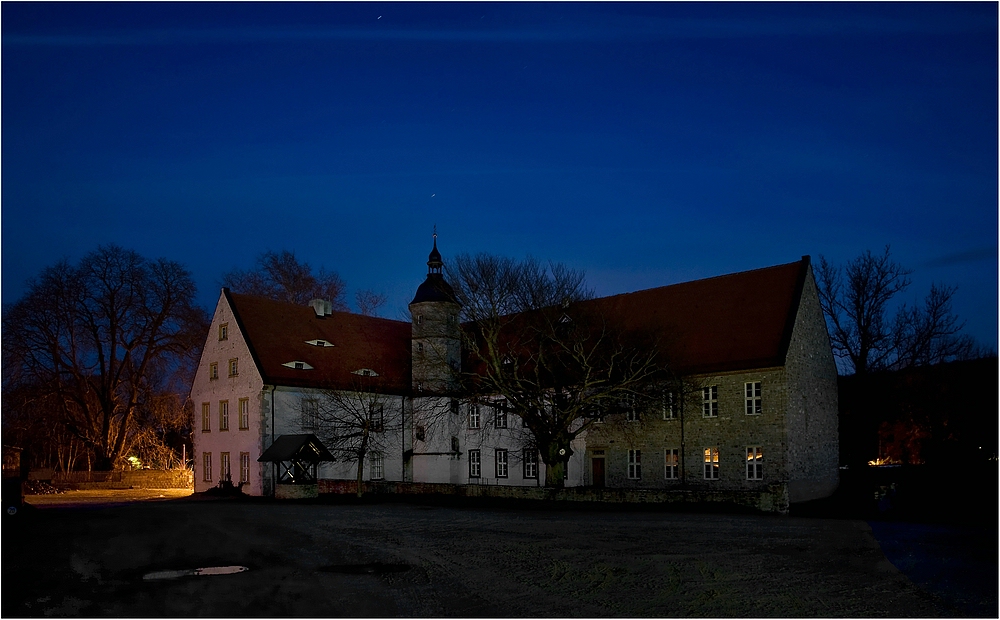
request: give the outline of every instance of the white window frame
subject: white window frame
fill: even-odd
[[[202,432],[211,432],[211,420],[212,416],[211,411],[211,403],[205,401],[202,405]]]
[[[634,396],[628,396],[625,401],[626,415],[625,417],[627,422],[636,422],[640,421],[640,413]]]
[[[468,451],[469,459],[469,479],[479,479],[481,476],[481,451],[478,449],[472,449]]]
[[[762,446],[747,446],[747,465],[746,474],[748,480],[763,480],[763,457]]]
[[[249,398],[241,398],[238,400],[239,416],[239,430],[249,430]]]
[[[220,481],[232,481],[231,476],[231,471],[230,452],[220,452]]]
[[[745,382],[745,405],[746,415],[762,415],[762,382]]]
[[[218,371],[218,362],[211,362],[209,372],[210,376],[210,380],[216,380],[219,378]]]
[[[219,401],[219,431],[229,431],[229,417],[228,400]]]
[[[524,449],[522,457],[523,465],[523,479],[538,479],[538,454],[536,450],[532,449]]]
[[[506,449],[497,448],[495,451],[495,477],[498,478],[508,478],[508,450]]]
[[[370,480],[384,480],[384,455],[379,451],[373,451],[369,453],[370,469]]]
[[[223,323],[219,325],[219,341],[223,341],[228,340],[228,323]]]
[[[662,410],[662,420],[672,420],[677,418],[676,400],[676,392],[672,391],[667,391],[663,393]]]
[[[250,462],[250,452],[240,452],[240,482],[245,483],[249,482]]]
[[[212,471],[212,452],[203,452],[203,481],[208,482],[213,482]]]
[[[469,429],[481,429],[481,421],[479,405],[475,403],[470,403],[468,409]]]
[[[318,426],[318,412],[319,404],[317,400],[313,399],[303,399],[301,403],[301,428],[305,431],[315,431]]]
[[[713,418],[718,417],[718,386],[716,385],[703,387],[702,391],[703,417],[706,418]]]
[[[504,429],[508,428],[508,419],[506,401],[498,401],[493,405],[494,417],[494,427],[498,429]]]
[[[628,465],[627,478],[633,480],[641,480],[641,449],[631,450],[628,451]]]
[[[231,358],[228,363],[229,373],[228,377],[235,377],[239,375],[238,366],[238,358]]]
[[[709,480],[718,480],[720,476],[719,448],[716,445],[712,447],[705,447],[703,451],[704,479]]]
[[[679,479],[679,448],[666,448],[664,452],[664,480],[675,480]]]

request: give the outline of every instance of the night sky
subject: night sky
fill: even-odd
[[[997,4],[770,4],[260,4],[2,3],[2,302],[13,303],[24,293],[26,280],[61,257],[76,260],[100,244],[115,243],[149,256],[176,259],[194,272],[202,306],[214,308],[223,272],[248,268],[264,250],[293,250],[301,260],[339,272],[351,290],[369,288],[389,296],[383,315],[399,319],[424,275],[434,225],[443,256],[478,251],[555,260],[584,269],[597,294],[613,294],[794,261],[806,254],[839,262],[890,243],[896,259],[916,271],[905,301],[918,301],[934,281],[959,286],[953,309],[968,322],[966,331],[994,350],[997,345],[998,57]]]

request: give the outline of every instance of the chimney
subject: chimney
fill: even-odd
[[[314,299],[309,302],[309,304],[314,310],[317,317],[324,317],[332,314],[332,302],[319,299]]]

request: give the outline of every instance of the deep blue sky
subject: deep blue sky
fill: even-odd
[[[114,243],[181,262],[194,272],[202,305],[213,308],[223,272],[248,267],[263,250],[292,249],[301,260],[339,272],[352,290],[367,287],[390,296],[383,314],[398,319],[424,275],[432,225],[438,227],[443,255],[480,251],[557,260],[584,269],[599,294],[612,294],[824,255],[835,263],[891,243],[896,259],[915,270],[907,301],[922,298],[932,281],[960,286],[954,303],[972,335],[997,348],[998,133],[997,4],[561,4],[206,4],[2,3],[2,300],[17,301],[27,279],[62,256],[75,260],[99,244]]]

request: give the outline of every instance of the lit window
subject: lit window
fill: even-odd
[[[219,431],[229,431],[229,422],[228,401],[219,401]]]
[[[240,430],[249,430],[249,398],[243,398],[239,400],[239,426]]]
[[[505,449],[497,449],[495,453],[495,478],[508,478],[508,451]]]
[[[718,447],[706,447],[704,450],[704,479],[713,480],[719,479],[719,452]]]
[[[508,428],[508,421],[506,401],[500,401],[492,406],[494,413],[494,424],[495,428],[502,429]]]
[[[662,419],[667,420],[676,419],[677,415],[676,404],[676,393],[672,391],[668,391],[663,394],[662,407]]]
[[[370,452],[370,478],[373,480],[380,480],[384,479],[384,460],[382,452]]]
[[[318,401],[314,400],[303,400],[301,404],[301,422],[302,430],[309,431],[315,430],[317,426],[318,412]]]
[[[240,483],[246,483],[249,481],[250,459],[250,453],[246,452],[240,452]]]
[[[747,480],[763,480],[763,462],[762,447],[758,446],[747,447]]]
[[[209,452],[205,452],[203,455],[203,481],[207,482],[211,482],[213,480],[212,475],[212,454]]]
[[[210,424],[211,420],[210,403],[202,403],[202,432],[210,432],[211,428]]]
[[[670,450],[669,448],[665,450],[665,479],[670,480],[678,479],[679,475],[679,450],[675,448]]]
[[[222,452],[220,455],[220,481],[231,482],[230,457],[230,452]]]
[[[469,429],[480,429],[480,415],[479,406],[474,403],[470,403],[468,411],[469,413]]]
[[[229,376],[232,377],[238,376],[238,359],[229,359]]]
[[[213,361],[210,365],[210,380],[214,380],[218,379],[218,363]]]
[[[641,478],[641,450],[628,450],[628,478],[637,480]]]
[[[224,323],[219,325],[219,340],[224,341],[228,339],[228,323]]]
[[[469,477],[477,479],[480,478],[481,472],[481,455],[480,450],[476,449],[473,450],[469,450]]]
[[[538,479],[538,454],[536,450],[532,449],[525,449],[523,452],[523,478],[528,479]]]
[[[762,414],[762,395],[761,382],[745,382],[746,415],[758,415]]]
[[[718,389],[715,385],[703,388],[703,417],[717,417],[718,413]]]

